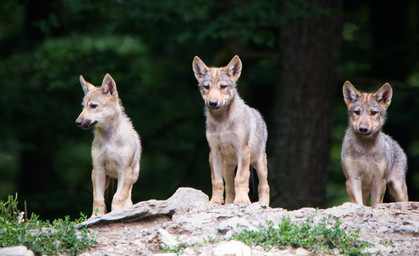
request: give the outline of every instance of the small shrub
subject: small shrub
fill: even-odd
[[[40,220],[38,216],[34,214],[28,219],[24,220],[24,212],[19,212],[17,205],[17,197],[9,196],[6,202],[0,200],[0,247],[8,247],[12,246],[25,245],[37,255],[56,255],[62,253],[66,253],[72,255],[77,255],[89,248],[96,242],[96,235],[89,232],[89,230],[84,228],[78,232],[75,226],[87,219],[83,214],[78,220],[70,221],[68,216],[63,219],[54,220],[52,224],[48,221]]]

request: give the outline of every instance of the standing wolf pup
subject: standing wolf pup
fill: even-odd
[[[249,189],[250,165],[256,168],[259,180],[258,192],[259,200],[269,205],[269,193],[267,161],[265,150],[267,138],[267,131],[265,122],[259,112],[245,104],[238,94],[236,87],[236,83],[241,74],[242,64],[239,56],[235,56],[226,67],[217,68],[213,67],[208,68],[198,56],[193,59],[193,69],[195,76],[198,81],[201,94],[205,102],[206,110],[206,135],[211,151],[209,155],[209,161],[211,169],[212,191],[211,202],[219,204],[224,203],[224,181],[225,183],[225,203],[251,203],[248,195]],[[238,170],[235,175],[235,166]]]
[[[84,129],[95,128],[91,152],[93,164],[92,176],[93,190],[93,211],[92,216],[106,214],[106,208],[104,194],[112,179],[118,179],[117,189],[112,201],[112,211],[123,209],[132,205],[131,194],[133,184],[137,181],[139,174],[141,148],[140,139],[131,122],[125,113],[117,92],[116,83],[110,75],[106,74],[103,80],[101,87],[97,87],[85,81],[82,75],[80,81],[85,95],[82,103],[83,109],[75,124]]]
[[[346,188],[352,202],[366,205],[369,196],[371,196],[370,200],[373,207],[378,204],[383,202],[383,197],[388,184],[390,195],[397,201],[407,201],[408,199],[405,177],[407,169],[407,159],[405,154],[399,144],[387,135],[380,131],[385,121],[387,108],[390,104],[392,96],[392,89],[390,84],[386,83],[377,91],[373,93],[358,92],[355,88],[348,80],[343,84],[343,96],[348,109],[349,123],[343,142],[341,154],[342,169],[346,177]]]

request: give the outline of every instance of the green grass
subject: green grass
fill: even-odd
[[[71,222],[68,216],[63,219],[57,219],[52,222],[40,220],[38,216],[34,214],[29,218],[25,218],[24,212],[20,212],[17,207],[17,197],[9,196],[7,201],[0,201],[0,248],[21,245],[25,245],[37,255],[55,255],[64,253],[72,255],[76,255],[81,253],[96,243],[96,235],[91,233],[86,228],[82,229],[78,232],[75,226],[87,219],[83,215],[77,220]]]
[[[260,246],[264,248],[264,250],[268,251],[275,247],[282,249],[289,247],[297,248],[301,247],[316,253],[326,252],[334,254],[336,253],[348,255],[369,255],[369,253],[362,253],[364,249],[373,244],[359,240],[359,230],[355,232],[346,231],[340,227],[342,223],[338,221],[331,223],[330,216],[322,219],[319,223],[315,224],[310,217],[306,221],[296,222],[292,222],[289,216],[282,218],[281,222],[276,227],[272,221],[267,221],[265,225],[260,225],[258,231],[252,231],[244,230],[240,233],[232,236],[231,240],[239,240],[251,247]],[[216,239],[211,239],[206,240],[201,244],[190,245],[182,243],[174,247],[163,246],[162,252],[173,252],[178,254],[182,254],[183,250],[188,247],[196,248],[222,241],[220,237]]]
[[[313,252],[325,252],[334,253],[335,250],[342,254],[349,255],[368,255],[361,252],[372,244],[358,240],[359,236],[359,230],[356,232],[348,232],[341,228],[341,222],[337,221],[331,224],[330,218],[323,218],[321,222],[314,224],[311,217],[301,222],[292,222],[289,216],[282,218],[281,222],[276,226],[269,220],[266,226],[259,226],[259,231],[251,231],[245,230],[241,233],[233,235],[232,239],[241,241],[250,246],[255,246],[260,245],[266,250],[272,249],[273,247],[284,248],[291,246],[296,248],[301,247],[309,250]]]

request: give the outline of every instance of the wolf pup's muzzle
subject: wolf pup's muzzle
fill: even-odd
[[[75,122],[77,126],[82,128],[83,129],[89,129],[93,127],[94,125],[98,123],[98,121],[97,120],[93,120],[87,119],[85,120],[77,119]]]
[[[207,102],[207,107],[209,107],[211,109],[217,110],[222,108],[223,106],[224,108],[225,103],[221,101],[222,102],[218,101],[210,100]]]

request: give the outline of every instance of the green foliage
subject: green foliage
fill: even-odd
[[[380,244],[382,245],[389,246],[393,246],[394,244],[393,240],[380,240]]]
[[[252,231],[244,230],[242,233],[234,235],[232,239],[239,240],[250,246],[254,246],[261,245],[265,250],[269,250],[274,247],[285,248],[289,246],[296,247],[301,247],[316,252],[326,251],[332,253],[335,248],[341,253],[351,255],[363,255],[362,250],[371,244],[365,242],[359,241],[359,230],[354,233],[345,231],[344,229],[340,228],[341,222],[337,221],[333,224],[329,218],[324,218],[316,225],[310,217],[304,222],[292,222],[289,216],[285,216],[276,228],[272,222],[268,221],[266,226],[260,226],[258,231]]]
[[[19,211],[17,205],[17,197],[9,196],[7,201],[0,201],[0,247],[8,247],[12,246],[25,245],[37,255],[55,255],[64,253],[72,255],[79,254],[93,245],[96,241],[96,235],[91,233],[85,228],[78,232],[75,226],[85,220],[85,216],[82,216],[77,220],[71,222],[68,216],[63,219],[57,219],[52,222],[40,220],[38,216],[34,214],[28,219],[24,219],[24,212]]]
[[[173,246],[169,246],[163,245],[161,249],[163,253],[177,253],[175,254],[180,255],[182,254],[184,249],[188,247],[188,246],[182,243],[177,244],[179,245]]]

